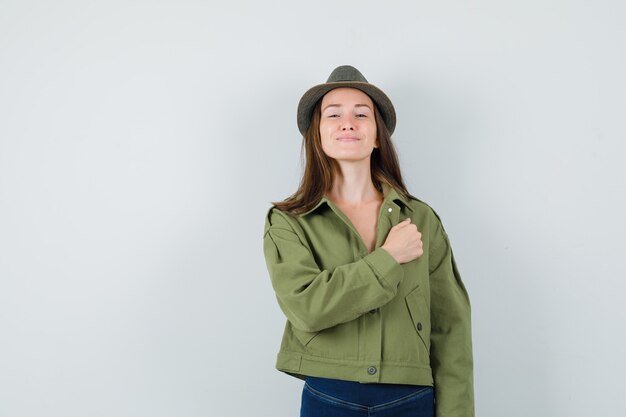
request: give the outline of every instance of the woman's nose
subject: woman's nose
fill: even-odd
[[[354,130],[354,127],[352,122],[350,119],[346,118],[343,122],[341,127],[343,131],[344,130]]]

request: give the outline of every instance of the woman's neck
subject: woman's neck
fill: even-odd
[[[343,164],[335,175],[332,188],[327,194],[331,201],[341,204],[358,205],[369,202],[382,200],[382,195],[375,187],[372,181],[370,167],[364,164]]]

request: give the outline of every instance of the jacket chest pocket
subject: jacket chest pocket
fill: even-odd
[[[417,287],[408,294],[405,299],[412,321],[414,330],[422,341],[427,350],[430,351],[430,335],[431,331],[430,310],[426,301],[426,300],[419,287]]]

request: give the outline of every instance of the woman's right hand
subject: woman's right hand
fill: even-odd
[[[423,244],[421,240],[421,233],[417,230],[417,226],[411,223],[411,219],[407,218],[391,228],[389,233],[382,247],[400,264],[406,263],[418,258],[423,255]]]

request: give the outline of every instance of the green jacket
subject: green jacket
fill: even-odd
[[[323,198],[312,210],[295,217],[272,207],[267,214],[264,231],[264,253],[269,273],[279,304],[287,319],[276,368],[299,378],[307,375],[371,383],[392,383],[435,386],[436,417],[469,417],[474,415],[472,354],[469,299],[455,263],[447,235],[437,215],[429,206],[417,200],[403,198],[397,191],[385,185],[383,189],[384,200],[380,209],[375,250],[369,253],[362,240],[349,220],[330,200]],[[390,228],[409,216],[422,234],[424,255],[413,261],[401,265],[382,247]]]

